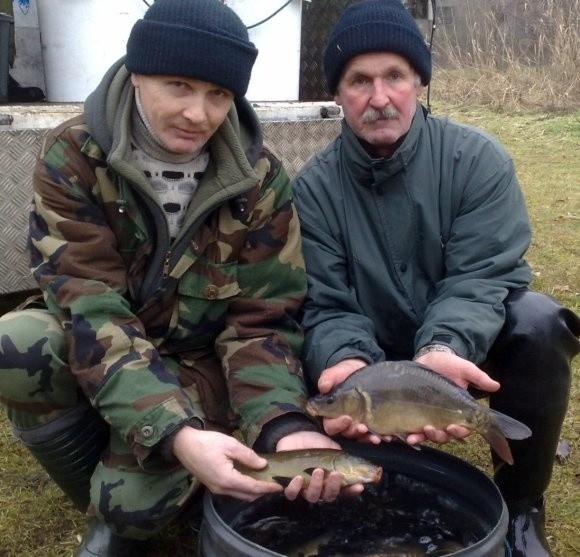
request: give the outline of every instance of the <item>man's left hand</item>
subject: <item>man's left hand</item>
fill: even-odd
[[[423,355],[415,360],[419,364],[426,366],[449,379],[462,388],[472,385],[483,391],[494,392],[500,388],[500,384],[471,362],[451,353],[434,351]],[[409,444],[414,445],[428,440],[436,443],[443,444],[455,439],[463,439],[471,433],[470,429],[458,424],[451,424],[444,430],[429,425],[424,428],[423,433],[415,433],[408,435],[406,440]]]

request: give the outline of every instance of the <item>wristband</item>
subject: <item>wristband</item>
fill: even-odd
[[[443,352],[452,354],[456,356],[456,352],[452,348],[447,345],[441,344],[428,344],[419,349],[412,360],[416,360],[422,356],[431,352]]]

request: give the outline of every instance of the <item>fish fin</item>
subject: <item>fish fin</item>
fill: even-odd
[[[278,476],[272,476],[272,480],[286,488],[294,477]],[[315,468],[308,468],[303,470],[301,474],[304,480],[303,488],[309,485],[310,479]]]
[[[513,464],[513,457],[508,443],[506,438],[518,440],[524,439],[530,437],[532,433],[529,427],[517,420],[511,417],[490,408],[491,422],[490,426],[486,431],[480,432],[499,457],[509,464]]]
[[[490,409],[492,420],[494,424],[503,434],[506,438],[510,439],[519,440],[527,438],[533,434],[530,428],[521,422],[507,415],[492,409]]]
[[[292,403],[280,402],[273,401],[269,403],[273,406],[275,406],[280,409],[289,412],[294,412],[298,411],[302,412],[302,408]]]
[[[291,482],[292,478],[287,477],[283,476],[273,476],[272,479],[283,487],[286,488],[289,484]]]
[[[417,451],[420,451],[421,449],[420,445],[417,444],[413,445],[409,444],[406,439],[406,434],[404,434],[398,433],[400,434],[395,434],[393,435],[403,443],[413,449]]]
[[[511,465],[514,463],[512,454],[506,438],[500,429],[493,424],[485,431],[482,431],[481,434],[498,456],[507,463]]]

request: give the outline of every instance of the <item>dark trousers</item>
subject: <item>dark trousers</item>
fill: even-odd
[[[528,425],[532,431],[532,437],[519,441],[509,441],[515,462],[513,466],[507,465],[495,458],[495,480],[509,508],[532,505],[539,501],[549,484],[562,425],[567,410],[571,380],[571,361],[580,349],[580,318],[572,311],[562,306],[550,297],[527,289],[511,292],[504,303],[506,310],[506,321],[483,366],[489,375],[501,383],[500,391],[490,396],[490,406]]]

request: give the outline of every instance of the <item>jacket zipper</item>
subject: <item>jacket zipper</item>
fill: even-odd
[[[168,249],[166,253],[163,265],[162,276],[163,279],[167,279],[169,275],[170,262],[172,253],[171,249]]]

